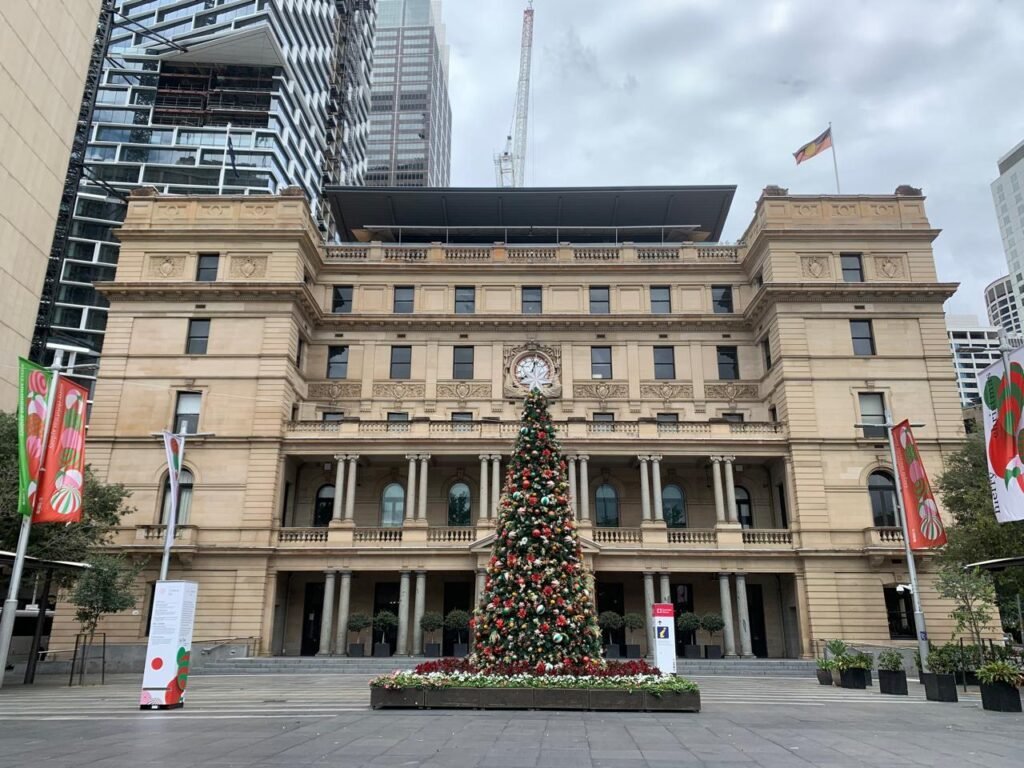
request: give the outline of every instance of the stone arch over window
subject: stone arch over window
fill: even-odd
[[[178,486],[178,500],[176,520],[177,525],[189,524],[191,503],[194,485],[194,473],[187,467],[182,467],[179,473]],[[160,519],[160,524],[166,525],[169,519],[171,494],[170,490],[169,475],[165,472],[162,484]]]
[[[313,523],[313,527],[326,527],[332,518],[333,514],[333,507],[335,495],[335,486],[332,484],[324,484],[319,487],[316,494],[314,506]]]
[[[734,488],[737,516],[742,528],[748,529],[753,527],[753,520],[751,496],[749,492],[745,487],[736,485]]]
[[[599,527],[618,527],[620,523],[620,509],[618,492],[611,483],[603,482],[595,488],[595,524]]]
[[[459,480],[450,485],[447,498],[447,526],[469,526],[472,522],[472,495],[469,485],[464,481]]]
[[[874,471],[869,475],[867,483],[873,516],[873,526],[878,527],[894,527],[898,525],[896,509],[896,487],[893,475],[889,471],[879,469]]]
[[[381,527],[402,527],[405,514],[405,488],[401,483],[391,482],[384,487],[381,496]]]
[[[688,526],[685,493],[680,485],[671,483],[664,486],[662,490],[662,508],[667,527],[672,528],[684,528]]]

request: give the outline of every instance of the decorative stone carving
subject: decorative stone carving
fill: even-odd
[[[640,388],[640,395],[642,399],[654,399],[661,400],[667,406],[671,401],[689,400],[693,400],[693,384],[646,383],[641,383]]]
[[[823,255],[801,256],[801,271],[803,276],[818,279],[826,279],[832,276],[831,258]]]
[[[229,276],[232,278],[240,278],[244,279],[265,277],[267,269],[267,256],[233,256],[230,263]]]
[[[164,278],[178,278],[183,276],[185,264],[185,255],[166,255],[164,256],[153,256],[150,260],[150,275],[155,277]]]
[[[896,205],[893,203],[866,203],[865,206],[869,215],[877,217],[896,217]]]
[[[455,382],[437,383],[437,398],[443,399],[457,400],[460,406],[465,405],[469,399],[486,399],[491,397],[491,385],[487,383],[474,383],[462,381]]]
[[[816,203],[795,203],[791,206],[794,217],[799,218],[817,218],[821,216],[820,206]]]
[[[596,400],[604,407],[607,401],[613,399],[626,399],[628,395],[628,384],[601,381],[590,383],[575,383],[573,390],[574,398]]]
[[[188,210],[188,204],[178,203],[169,203],[161,201],[155,202],[154,215],[154,219],[181,219],[187,216]]]
[[[201,203],[198,208],[197,215],[198,218],[222,218],[230,216],[232,208],[230,203],[215,202],[213,203]]]
[[[520,345],[505,345],[503,352],[503,375],[504,381],[503,396],[518,398],[525,396],[527,392],[515,375],[514,367],[521,357],[528,354],[534,354],[545,357],[550,367],[550,385],[545,389],[544,394],[549,397],[558,397],[562,395],[561,380],[561,349],[556,346],[549,346],[532,340]]]
[[[425,395],[425,385],[421,383],[397,382],[376,382],[373,386],[373,397],[391,399],[396,407],[401,406],[402,402],[409,399],[423,399]]]
[[[844,202],[840,203],[831,203],[831,209],[832,215],[840,217],[849,217],[859,215],[859,209],[857,204],[853,202]]]
[[[874,256],[874,262],[876,275],[880,278],[889,279],[901,279],[905,277],[904,263],[902,257],[898,256]]]
[[[308,397],[312,400],[324,400],[334,402],[345,399],[358,399],[361,394],[361,383],[354,381],[327,381],[323,382],[311,382],[308,387]]]
[[[755,384],[732,382],[723,382],[721,383],[709,383],[705,385],[705,397],[710,400],[723,400],[731,403],[741,400],[759,400],[759,387]]]

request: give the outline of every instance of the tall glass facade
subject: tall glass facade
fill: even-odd
[[[448,91],[448,54],[441,17],[440,2],[428,0],[379,0],[372,87],[372,100],[366,183],[370,186],[448,186],[450,182],[451,147],[451,109]]]

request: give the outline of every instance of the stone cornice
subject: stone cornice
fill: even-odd
[[[941,304],[953,295],[959,286],[959,283],[885,282],[870,282],[853,284],[829,281],[801,281],[803,282],[765,283],[753,296],[744,313],[745,318],[751,323],[759,322],[769,307],[781,302],[796,302],[857,303],[861,302],[884,303],[918,303]]]

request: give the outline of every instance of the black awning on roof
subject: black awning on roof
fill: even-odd
[[[487,188],[448,188],[332,187],[325,189],[343,241],[491,243],[498,241],[514,243],[550,243],[563,242],[592,243],[632,241],[641,243],[719,240],[735,191],[735,186],[678,186],[666,187]]]

